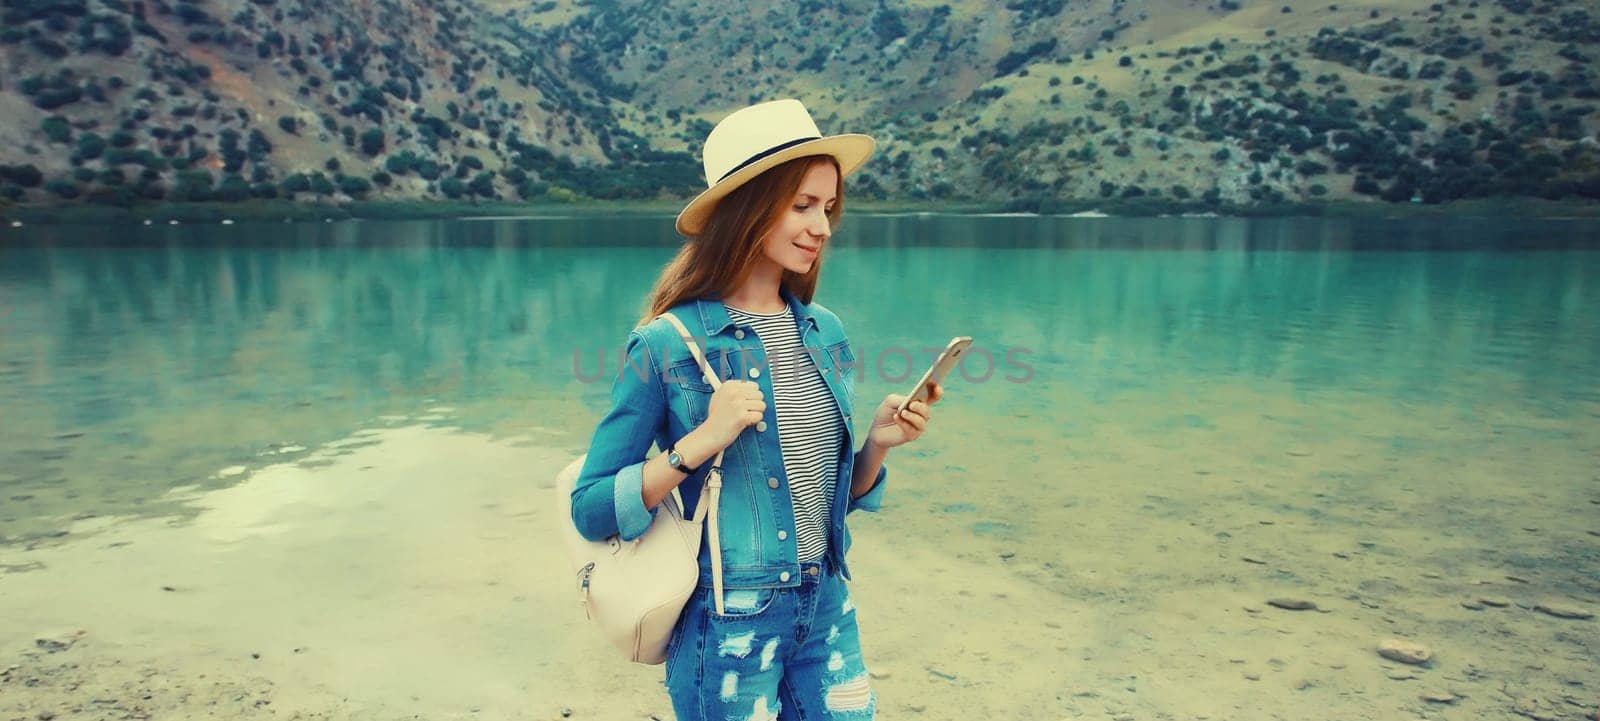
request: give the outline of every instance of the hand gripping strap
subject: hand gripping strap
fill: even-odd
[[[725,614],[723,586],[722,563],[718,518],[718,509],[722,484],[722,463],[726,448],[718,452],[707,474],[693,520],[697,523],[704,522],[709,512],[708,530],[711,559],[715,608],[719,615]],[[669,312],[659,315],[674,326],[700,367],[708,383],[715,389],[720,387],[721,381],[707,361],[694,337],[677,317]]]

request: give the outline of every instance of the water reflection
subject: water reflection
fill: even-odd
[[[1159,219],[1123,221],[964,217],[945,224],[912,218],[859,219],[850,237],[884,240],[840,252],[825,281],[825,298],[876,343],[924,345],[965,333],[1000,347],[1027,347],[1053,368],[1042,378],[1092,385],[1111,379],[1204,378],[1236,374],[1284,379],[1308,389],[1345,388],[1408,396],[1484,390],[1510,380],[1546,402],[1574,396],[1593,400],[1600,320],[1583,309],[1595,300],[1596,256],[1589,252],[1508,253],[1496,250],[1352,252],[1366,242],[1370,222]],[[1570,222],[1543,227],[1487,225],[1477,240],[1494,247],[1519,236],[1565,241],[1582,236]],[[1399,223],[1393,235],[1429,244],[1442,238],[1434,228]],[[1204,253],[1148,252],[1152,248],[1212,250]],[[1455,228],[1457,246],[1473,239]]]
[[[169,485],[255,451],[271,439],[337,437],[362,418],[428,403],[461,406],[464,422],[538,415],[546,425],[586,426],[604,405],[609,384],[580,382],[573,361],[617,349],[636,320],[651,280],[677,247],[667,218],[627,215],[562,219],[9,230],[0,258],[0,399],[6,408],[0,485],[96,484],[128,472]],[[838,311],[870,364],[863,396],[902,390],[907,349],[919,371],[929,348],[957,334],[972,335],[1000,365],[982,389],[965,389],[969,411],[1005,424],[1020,405],[1071,398],[1103,403],[1153,389],[1271,381],[1305,393],[1332,391],[1455,405],[1518,404],[1550,415],[1587,417],[1600,395],[1600,314],[1594,314],[1600,265],[1594,224],[1566,222],[1041,218],[849,215],[830,250],[819,299]],[[44,509],[21,502],[5,508],[13,520]],[[1027,383],[1008,383],[1019,361],[1032,371]],[[1382,245],[1452,251],[1375,250]],[[1507,252],[1528,245],[1545,252]]]

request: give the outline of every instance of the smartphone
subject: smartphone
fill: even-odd
[[[903,411],[911,402],[919,400],[927,401],[930,391],[930,385],[941,384],[947,375],[960,361],[973,342],[972,336],[959,336],[951,339],[949,343],[928,369],[898,408],[897,411]]]

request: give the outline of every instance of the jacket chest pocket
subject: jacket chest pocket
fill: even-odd
[[[669,391],[674,394],[678,401],[676,405],[687,421],[687,426],[691,429],[705,422],[708,417],[709,405],[714,389],[706,379],[698,363],[691,359],[670,366],[666,378]],[[720,357],[708,357],[708,361],[714,369],[718,367]]]

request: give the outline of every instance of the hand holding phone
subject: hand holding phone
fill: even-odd
[[[974,341],[971,336],[957,336],[951,340],[898,407],[897,412],[905,410],[914,401],[927,401],[933,385],[942,384],[949,371],[956,366]]]

